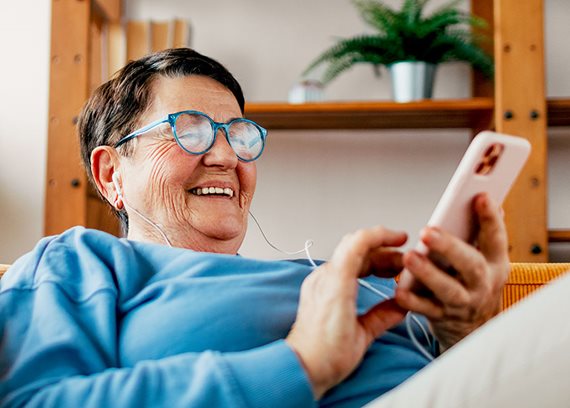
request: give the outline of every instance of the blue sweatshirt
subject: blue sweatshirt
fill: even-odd
[[[330,391],[318,402],[314,402],[309,381],[295,354],[284,341],[296,316],[300,285],[312,268],[300,261],[263,261],[234,256],[205,253],[120,239],[98,231],[75,227],[58,236],[42,239],[34,250],[18,260],[0,282],[0,406],[83,407],[263,407],[360,406],[394,387],[428,363],[413,346],[402,325],[392,329],[373,344],[358,369],[345,381]],[[357,302],[362,313],[380,300],[372,293],[362,289]],[[370,278],[369,282],[389,295],[394,291],[394,281]]]

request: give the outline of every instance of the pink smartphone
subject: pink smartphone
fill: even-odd
[[[429,226],[436,226],[468,242],[474,242],[474,227],[473,200],[478,193],[486,192],[496,204],[501,205],[529,156],[531,148],[530,143],[525,139],[518,137],[501,134],[489,131],[484,131],[476,136],[469,146],[427,224]],[[420,253],[427,254],[427,248],[420,242],[416,248]],[[446,263],[438,259],[432,259],[443,267],[447,267]],[[403,276],[404,282],[408,278]]]

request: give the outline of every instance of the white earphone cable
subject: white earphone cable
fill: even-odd
[[[157,223],[155,223],[140,212],[136,209],[128,204],[126,200],[122,194],[120,186],[118,182],[118,173],[113,173],[112,177],[112,181],[116,191],[117,195],[122,201],[126,208],[132,211],[140,217],[159,232],[163,239],[169,247],[173,247],[171,243],[167,236]]]
[[[421,329],[426,337],[430,346],[431,346],[431,342],[429,337],[423,326],[417,318],[411,311],[406,314],[406,327],[408,335],[413,343],[420,353],[430,361],[434,361],[434,356],[426,350],[426,348],[419,342],[414,333],[411,326],[412,325],[412,321],[416,323]]]
[[[431,362],[434,358],[423,346],[417,339],[411,327],[412,322],[416,324],[420,329],[430,348],[432,345],[431,339],[427,331],[424,326],[419,320],[411,311],[406,314],[406,326],[407,332],[412,342],[419,351],[427,358],[428,358]],[[358,283],[365,288],[378,295],[387,301],[390,297],[381,291],[375,288],[369,283],[362,279],[358,279]]]
[[[163,239],[169,247],[172,247],[172,245],[166,234],[164,232],[160,227],[160,226],[149,219],[133,207],[128,204],[124,198],[121,198],[123,202],[124,206],[132,211],[157,230],[162,237]]]
[[[289,251],[285,251],[279,248],[269,241],[269,240],[260,225],[258,221],[251,211],[249,211],[249,214],[257,226],[261,234],[265,241],[270,247],[279,252],[286,255],[296,255],[305,252],[307,259],[314,268],[319,266],[315,263],[310,254],[309,249],[313,244],[313,241],[309,239],[305,241],[304,248],[300,250],[291,252]]]
[[[411,326],[413,322],[419,327],[430,348],[432,345],[431,339],[425,327],[420,321],[412,312],[408,312],[405,319],[407,332],[412,342],[419,352],[431,362],[434,358],[419,341],[416,337]],[[249,213],[257,226],[267,244],[272,248],[281,253],[288,255],[293,255],[305,252],[307,258],[311,265],[315,268],[318,266],[311,257],[309,249],[313,244],[313,240],[306,240],[304,249],[293,252],[284,251],[277,247],[269,241],[255,216],[250,211]],[[368,282],[362,279],[358,279],[358,284],[386,300],[390,299],[390,297],[381,291],[374,287]]]
[[[419,351],[424,356],[431,362],[434,358],[423,346],[417,339],[411,327],[412,322],[416,323],[421,330],[429,346],[431,346],[431,340],[426,330],[417,317],[409,311],[406,316],[406,326],[407,332],[412,342]],[[300,250],[292,252],[282,250],[269,241],[255,216],[249,210],[249,214],[257,226],[267,244],[275,250],[286,255],[296,255],[305,252],[307,259],[314,268],[319,267],[312,258],[309,249],[313,245],[313,241],[309,239],[305,241],[304,248]],[[158,231],[168,246],[172,247],[171,243],[164,231],[155,223],[133,207],[128,204],[122,194],[116,177],[114,172],[112,179],[118,196],[122,200],[125,207],[133,212]],[[391,298],[381,291],[375,288],[369,283],[362,279],[358,279],[358,284],[386,300]]]

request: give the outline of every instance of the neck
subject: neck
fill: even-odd
[[[130,224],[127,236],[129,240],[165,245],[180,248],[184,248],[200,252],[207,252],[236,255],[243,239],[239,239],[223,240],[209,237],[195,230],[190,234],[181,234],[179,230],[175,231],[166,227],[158,226],[154,227],[146,223],[135,222]],[[164,237],[158,229],[158,227],[164,233]]]

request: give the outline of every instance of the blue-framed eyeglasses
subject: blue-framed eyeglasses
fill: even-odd
[[[243,118],[235,118],[226,123],[216,122],[203,112],[188,110],[170,114],[166,118],[155,121],[133,132],[119,140],[115,145],[115,149],[130,140],[164,123],[169,123],[177,144],[185,151],[194,155],[199,155],[208,152],[214,145],[219,128],[223,129],[228,142],[239,159],[245,162],[250,162],[259,158],[264,149],[267,134],[267,130],[251,120]]]

